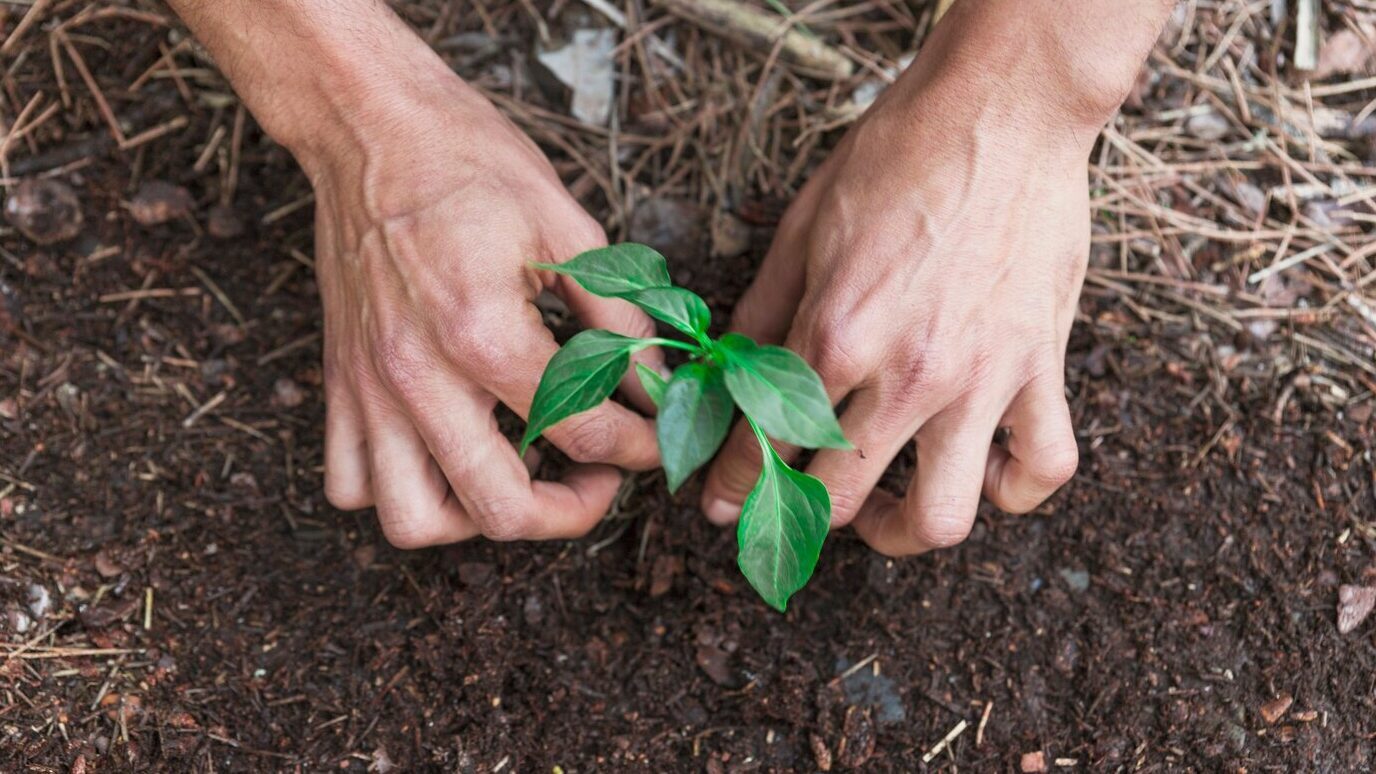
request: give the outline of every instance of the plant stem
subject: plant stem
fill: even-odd
[[[641,339],[640,342],[646,346],[663,346],[680,349],[692,352],[696,354],[707,354],[704,348],[696,344],[663,338],[656,337],[652,338]]]
[[[761,448],[762,460],[762,465],[767,455],[775,453],[768,439],[761,428],[749,415],[742,411],[742,413],[754,433]]]

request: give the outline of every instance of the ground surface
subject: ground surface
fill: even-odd
[[[1376,627],[1339,635],[1335,618],[1339,584],[1376,584],[1372,334],[1341,283],[1371,278],[1364,225],[1318,221],[1337,207],[1336,179],[1367,180],[1370,149],[1354,118],[1371,92],[1317,93],[1350,124],[1336,136],[1307,132],[1281,140],[1294,159],[1247,140],[1266,126],[1260,103],[1239,117],[1232,91],[1211,88],[1232,67],[1243,84],[1298,83],[1285,64],[1290,39],[1240,4],[1199,4],[1168,39],[1096,158],[1096,256],[1067,364],[1083,462],[1075,481],[1035,516],[983,515],[966,545],[925,558],[889,561],[842,533],[829,542],[815,579],[782,616],[765,609],[736,573],[733,538],[699,518],[693,485],[671,500],[654,473],[637,479],[612,517],[584,541],[536,545],[471,544],[407,554],[384,545],[371,513],[339,514],[322,499],[318,303],[310,273],[309,188],[286,155],[245,122],[221,80],[167,29],[127,15],[86,19],[70,32],[129,134],[185,119],[162,136],[119,152],[82,81],[56,86],[46,39],[87,4],[57,1],[5,69],[6,122],[40,89],[72,100],[7,152],[13,179],[40,176],[69,183],[85,217],[76,239],[43,248],[9,228],[0,237],[0,640],[0,770],[192,770],[685,771],[921,770],[926,752],[963,721],[966,725],[929,769],[1016,770],[1025,752],[1076,770],[1370,771],[1375,722]],[[629,212],[635,238],[678,229],[675,273],[725,314],[745,284],[795,181],[756,157],[719,180],[703,172],[726,156],[743,120],[729,110],[759,76],[760,62],[678,23],[659,27],[690,61],[737,62],[739,78],[715,93],[689,75],[658,86],[668,100],[722,100],[665,144],[630,141],[647,162],[606,191],[607,135],[570,128],[558,99],[538,91],[504,104],[546,142],[575,191],[622,236]],[[487,28],[528,49],[534,25],[521,4],[491,10],[482,25],[444,4],[415,4],[406,13],[469,76],[501,94],[521,93],[523,55],[483,48]],[[857,38],[852,17],[813,19],[812,28],[891,60],[929,23],[930,8],[874,5],[891,26]],[[187,187],[191,212],[156,226],[130,202],[150,179]],[[713,257],[697,203],[755,225],[749,251]],[[1246,273],[1325,240],[1340,242],[1330,266],[1295,265],[1258,290]],[[1299,169],[1329,187],[1314,198],[1275,193]],[[761,153],[778,153],[801,126],[766,123]],[[586,17],[581,7],[541,8],[555,31]],[[1190,120],[1224,114],[1223,137],[1204,141]],[[162,41],[181,69],[133,83],[159,59]],[[665,117],[627,98],[645,136]],[[1342,4],[1323,24],[1329,38],[1357,13]],[[28,5],[0,5],[2,39]],[[788,74],[770,87],[801,100],[802,82]],[[826,131],[803,144],[806,159],[836,139]],[[156,5],[108,3],[91,7],[157,13]],[[1267,84],[1256,98],[1302,103]],[[225,239],[225,211],[245,228]],[[898,461],[890,483],[906,481],[909,462]]]

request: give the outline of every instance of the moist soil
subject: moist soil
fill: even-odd
[[[8,325],[0,325],[0,709],[0,769],[7,771],[814,771],[1017,770],[1040,753],[1048,770],[1365,771],[1373,768],[1375,622],[1340,635],[1335,617],[1340,584],[1376,584],[1371,400],[1339,402],[1282,329],[1265,341],[1223,331],[1202,316],[1134,316],[1113,290],[1087,290],[1068,356],[1068,388],[1083,458],[1076,478],[1037,513],[1017,518],[985,509],[964,545],[918,558],[886,559],[843,531],[829,540],[812,583],[779,615],[757,599],[735,568],[734,534],[710,526],[698,512],[696,482],[670,498],[658,473],[633,477],[609,518],[583,540],[540,544],[479,542],[406,553],[384,543],[372,512],[339,513],[323,499],[319,302],[309,269],[290,253],[310,254],[308,188],[288,157],[248,123],[230,210],[191,173],[203,136],[172,136],[147,152],[109,153],[60,177],[75,189],[85,220],[75,240],[41,248],[12,231],[1,234]],[[739,206],[756,224],[752,248],[736,258],[713,258],[705,246],[674,262],[675,280],[704,294],[722,321],[757,265],[781,202],[762,198]],[[172,219],[160,224],[129,203],[149,179],[187,185],[192,201],[167,196]],[[911,454],[896,461],[885,486],[900,487],[911,475]],[[550,318],[564,336],[575,330],[554,310]],[[547,448],[546,475],[562,464]]]
[[[14,418],[2,421],[4,470],[16,485],[3,500],[3,595],[10,611],[28,609],[35,586],[51,595],[50,608],[10,645],[46,632],[40,648],[4,662],[1,757],[5,770],[150,770],[383,769],[466,771],[917,769],[940,738],[967,724],[930,768],[1011,769],[1030,751],[1086,769],[1367,769],[1371,764],[1373,631],[1337,634],[1337,585],[1373,580],[1371,433],[1360,407],[1337,413],[1264,364],[1221,373],[1196,352],[1211,340],[1197,328],[1133,325],[1111,298],[1087,295],[1068,358],[1069,388],[1084,459],[1075,480],[1036,514],[1016,518],[985,510],[966,544],[921,558],[885,559],[843,531],[829,541],[814,579],[782,616],[766,608],[736,572],[733,533],[709,526],[696,510],[696,487],[669,498],[658,473],[634,477],[610,518],[581,542],[469,545],[406,553],[384,544],[371,512],[339,513],[323,500],[318,300],[308,270],[295,271],[271,293],[284,241],[310,221],[263,227],[260,216],[305,187],[279,150],[263,145],[245,163],[247,235],[226,242],[199,234],[193,217],[148,229],[130,222],[118,205],[130,185],[124,166],[104,163],[77,176],[87,213],[86,245],[119,245],[120,257],[94,261],[81,245],[38,249],[11,235],[4,243],[27,267],[14,284],[23,314],[1,373]],[[751,272],[758,251],[730,261],[703,257],[682,280],[705,293],[721,316]],[[147,277],[187,295],[101,303],[102,295],[144,286]],[[191,269],[204,271],[247,321],[242,327]],[[1268,723],[1261,708],[1288,695],[1291,708]],[[888,483],[900,486],[912,469],[909,456],[895,463]],[[188,424],[197,406],[224,392],[221,404]]]

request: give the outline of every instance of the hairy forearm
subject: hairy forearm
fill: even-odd
[[[386,126],[426,99],[455,100],[454,89],[464,88],[440,60],[381,0],[168,0],[209,51],[255,117],[270,135],[293,151],[303,162],[357,143],[360,131],[385,134]]]
[[[1124,99],[1173,7],[1173,0],[959,0],[933,31],[919,57],[896,91],[911,93],[935,85],[949,95],[949,102],[989,102],[1008,119],[1045,124],[1056,130],[1067,130],[1090,141]]]

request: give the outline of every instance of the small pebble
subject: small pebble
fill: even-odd
[[[1346,634],[1352,632],[1365,620],[1376,606],[1376,588],[1367,586],[1347,585],[1342,585],[1339,589],[1337,615],[1337,622],[1339,633]]]
[[[7,199],[4,208],[6,219],[28,239],[41,246],[70,240],[79,234],[83,221],[83,214],[75,191],[67,184],[54,179],[28,179],[19,183]]]
[[[1026,774],[1046,772],[1047,768],[1045,753],[1041,751],[1027,752],[1022,755],[1020,763],[1020,770]]]
[[[157,225],[186,216],[194,206],[194,200],[186,188],[163,181],[153,180],[144,183],[126,207],[135,221],[144,226]]]
[[[211,236],[218,239],[230,239],[240,236],[244,231],[243,223],[236,213],[232,208],[221,205],[217,205],[210,209],[207,215],[206,229]]]
[[[33,584],[29,586],[27,598],[28,607],[35,619],[42,620],[51,608],[52,600],[50,592],[42,584]]]
[[[1200,139],[1210,141],[1220,140],[1230,132],[1231,128],[1226,118],[1214,111],[1210,111],[1194,115],[1187,119],[1185,127],[1190,134]]]
[[[295,381],[285,376],[275,381],[274,388],[273,403],[278,406],[286,408],[294,408],[299,406],[304,402],[306,395],[304,389]]]

